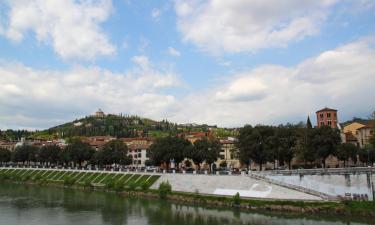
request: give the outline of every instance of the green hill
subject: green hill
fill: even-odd
[[[129,116],[109,114],[103,117],[90,116],[50,128],[46,130],[34,132],[29,138],[51,139],[54,138],[66,138],[76,136],[103,136],[110,135],[118,138],[127,137],[145,137],[149,136],[154,137],[159,137],[176,134],[186,131],[207,131],[210,126],[193,124],[181,125],[167,121],[168,120],[156,121],[151,119],[143,118],[136,116]]]

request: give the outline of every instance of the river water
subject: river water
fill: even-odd
[[[121,225],[125,224],[134,225],[236,225],[244,224],[259,225],[311,225],[315,224],[324,225],[374,224],[374,221],[356,218],[330,217],[310,217],[290,215],[252,213],[210,208],[196,207],[170,203],[158,200],[146,200],[122,197],[112,193],[96,192],[87,192],[74,190],[35,186],[36,185],[29,186],[16,184],[0,183],[0,225],[105,225]]]

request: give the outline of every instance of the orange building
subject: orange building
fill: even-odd
[[[329,126],[332,128],[338,128],[337,125],[338,122],[337,111],[336,109],[331,109],[326,107],[322,109],[317,111],[316,113],[317,119],[317,126],[318,128],[322,126]]]

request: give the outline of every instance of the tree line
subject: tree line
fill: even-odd
[[[313,128],[308,122],[307,126],[295,125],[277,126],[262,126],[264,125],[252,126],[248,125],[239,130],[237,146],[237,156],[241,162],[249,167],[252,161],[259,165],[260,171],[265,163],[269,162],[280,166],[287,164],[290,170],[292,167],[292,160],[296,158],[302,162],[304,168],[316,167],[326,167],[326,159],[330,156],[336,156],[339,160],[343,161],[345,166],[347,161],[351,160],[356,164],[358,159],[364,163],[375,163],[375,138],[372,139],[373,144],[364,149],[360,149],[355,145],[351,143],[341,143],[340,131],[327,126],[323,126],[319,128]]]
[[[113,140],[108,142],[96,152],[89,144],[82,141],[78,138],[71,139],[66,147],[62,149],[56,145],[48,145],[40,147],[25,144],[21,146],[16,147],[14,151],[12,152],[6,149],[0,149],[0,163],[13,162],[24,165],[33,165],[37,164],[45,166],[56,166],[60,165],[62,166],[81,167],[84,162],[91,165],[103,166],[110,165],[128,165],[132,163],[132,158],[128,154],[128,149],[126,144],[119,140]]]
[[[266,126],[262,125],[254,126],[247,125],[240,129],[238,133],[236,147],[233,152],[243,165],[249,168],[253,161],[262,169],[267,162],[273,163],[274,167],[287,165],[291,170],[293,160],[297,159],[302,162],[300,166],[307,168],[325,166],[326,159],[330,156],[335,156],[346,164],[350,160],[356,164],[358,160],[369,165],[375,163],[375,138],[370,139],[372,144],[362,149],[351,143],[341,143],[340,131],[325,125],[319,128],[312,128],[311,123],[307,123],[307,126],[301,125]],[[85,162],[92,165],[104,166],[109,165],[128,165],[132,163],[132,158],[128,154],[128,147],[121,140],[113,140],[107,143],[97,151],[93,150],[90,145],[77,138],[71,138],[64,150],[55,145],[39,147],[25,145],[17,147],[13,152],[5,149],[0,149],[0,163],[12,161],[22,164],[38,163],[44,165],[80,166]],[[172,160],[178,166],[187,158],[200,168],[204,161],[210,167],[220,156],[221,145],[219,141],[213,138],[205,138],[192,143],[187,140],[177,137],[170,136],[157,139],[149,148],[149,159],[146,165],[163,166],[168,169]]]

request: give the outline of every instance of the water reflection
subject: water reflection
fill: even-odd
[[[70,190],[65,190],[45,187],[17,185],[13,184],[0,184],[0,224],[5,224],[9,225],[18,224],[36,225],[53,224],[70,224],[74,225],[83,224],[113,225],[134,224],[140,225],[144,224],[155,225],[209,225],[226,224],[235,225],[239,224],[264,225],[281,225],[290,224],[307,225],[311,224],[328,225],[361,224],[367,224],[369,223],[346,221],[339,217],[319,219],[319,217],[313,218],[279,215],[270,215],[255,213],[248,213],[236,211],[187,206],[178,204],[173,204],[163,201],[124,198],[115,194],[95,192],[86,192]]]

